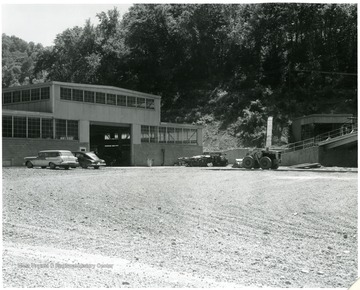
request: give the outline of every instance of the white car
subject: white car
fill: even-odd
[[[65,150],[45,150],[38,152],[38,156],[30,157],[24,157],[25,164],[28,168],[32,168],[36,166],[43,168],[49,167],[54,170],[56,167],[61,167],[66,169],[73,168],[79,166],[78,159],[73,155],[71,151]]]

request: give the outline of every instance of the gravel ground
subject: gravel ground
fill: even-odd
[[[298,287],[349,288],[357,277],[357,171],[338,168],[315,170],[290,170],[286,168],[270,171],[223,168],[201,168],[167,167],[131,168],[74,169],[70,170],[56,169],[3,168],[3,286],[8,287],[252,287]]]

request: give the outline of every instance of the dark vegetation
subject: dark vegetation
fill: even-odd
[[[292,118],[315,113],[357,113],[357,6],[353,4],[279,4],[226,4],[135,4],[122,18],[116,9],[98,14],[99,24],[94,25],[87,21],[83,27],[70,28],[57,35],[53,46],[45,48],[38,44],[27,43],[16,37],[3,35],[3,76],[2,83],[3,87],[53,80],[114,86],[162,95],[162,120],[169,122],[192,122],[204,125],[204,146],[208,149],[222,149],[239,146],[263,146],[267,117],[274,116],[274,143],[281,144],[288,141],[288,128]]]

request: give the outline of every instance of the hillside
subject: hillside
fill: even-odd
[[[324,4],[268,3],[259,4],[134,4],[122,18],[116,9],[98,13],[99,25],[94,25],[88,21],[81,27],[69,28],[58,34],[53,47],[44,48],[3,34],[3,87],[51,80],[116,86],[156,94],[162,96],[162,122],[205,123],[205,147],[215,149],[243,146],[249,147],[263,146],[267,116],[273,116],[275,141],[278,145],[287,141],[289,124],[293,118],[314,113],[351,113],[357,116],[357,10],[355,4]]]

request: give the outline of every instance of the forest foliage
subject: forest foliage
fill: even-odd
[[[88,21],[81,27],[69,28],[57,35],[53,46],[45,48],[38,44],[27,43],[13,36],[3,35],[2,53],[3,59],[3,87],[54,80],[58,81],[108,85],[141,91],[162,96],[162,120],[169,122],[191,122],[208,126],[216,123],[216,132],[230,139],[231,146],[263,146],[267,117],[274,116],[274,139],[277,144],[287,141],[287,128],[292,118],[315,113],[357,113],[357,4],[264,3],[266,4],[134,4],[123,17],[116,9],[98,14],[99,24],[95,25]],[[230,145],[223,144],[216,147],[226,147]]]

